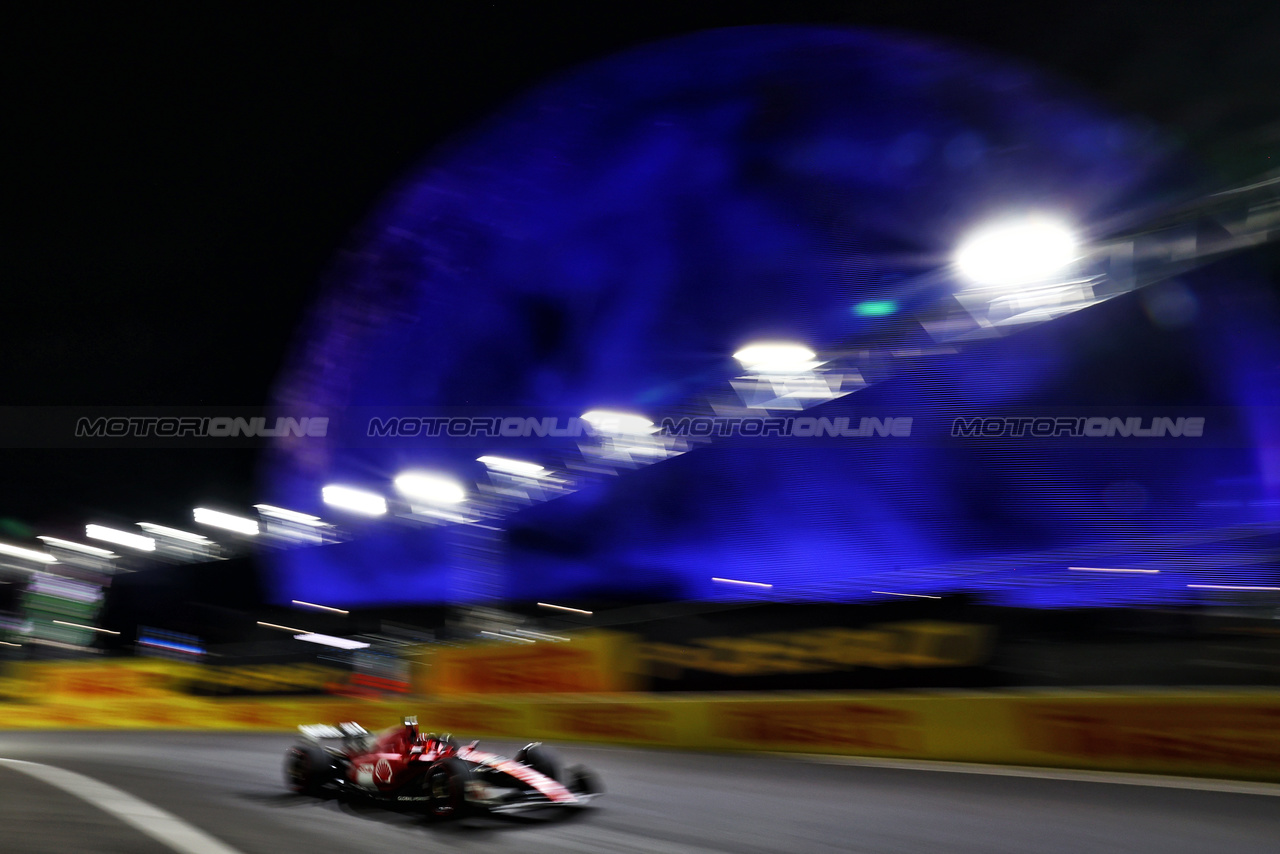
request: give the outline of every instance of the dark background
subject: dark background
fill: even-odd
[[[1280,6],[1242,1],[1215,4],[960,4],[927,2],[540,4],[423,3],[373,6],[184,4],[42,5],[3,15],[5,179],[11,215],[3,255],[0,405],[262,405],[320,275],[335,250],[393,181],[431,148],[551,73],[647,41],[710,27],[786,22],[888,27],[954,40],[1025,61],[1066,78],[1120,114],[1144,118],[1184,145],[1225,185],[1271,169],[1280,134],[1275,105],[1280,103]],[[80,533],[88,518],[184,525],[199,502],[246,506],[255,502],[254,451],[36,451],[0,448],[0,538]],[[1256,254],[1275,282],[1277,252]]]

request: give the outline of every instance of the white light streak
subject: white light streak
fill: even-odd
[[[939,599],[943,598],[941,596],[920,594],[915,594],[873,590],[871,592],[875,594],[915,598]]]
[[[1087,572],[1125,573],[1158,574],[1161,570],[1155,569],[1115,568],[1081,567],[1068,567],[1068,571]]]
[[[333,607],[306,602],[299,600],[292,600],[292,604],[314,609],[346,615],[350,613],[349,611]]]
[[[322,498],[326,504],[334,507],[367,516],[380,516],[387,514],[387,505],[385,499],[378,494],[348,487],[336,485],[332,485],[322,488]]]
[[[530,637],[539,640],[544,640],[554,642],[569,642],[571,639],[567,637],[551,635],[530,630],[520,629],[514,631],[521,636],[526,637]]]
[[[485,455],[476,459],[490,469],[504,473],[529,477],[541,477],[547,469],[539,464],[489,455]]]
[[[289,627],[262,621],[258,621],[257,625],[289,632],[295,634],[310,634],[307,630]]]
[[[567,612],[590,616],[595,612],[581,609],[571,607],[547,603],[537,602],[537,606],[543,608]]]
[[[162,537],[203,545],[211,545],[212,541],[201,535],[146,522],[138,522],[138,526],[149,533]]]
[[[196,508],[193,512],[195,521],[200,524],[227,530],[246,535],[255,536],[259,534],[259,523],[255,520],[205,508]]]
[[[253,505],[262,515],[313,527],[323,527],[327,524],[319,517],[313,515],[265,504]]]
[[[94,524],[86,525],[86,536],[90,538],[109,542],[136,550],[150,552],[155,550],[155,540],[149,537],[106,527]]]
[[[109,550],[47,536],[36,537],[48,545],[58,548],[104,558],[114,558],[118,556]]]
[[[347,650],[362,649],[370,647],[369,643],[350,639],[315,633],[303,633],[295,635],[294,639],[305,642],[314,643]]]
[[[119,635],[121,632],[104,629],[98,627],[90,626],[56,619],[51,621],[56,624],[77,628],[110,635]]]
[[[772,588],[773,584],[725,578],[721,577],[713,577],[711,581],[722,583],[731,584],[761,588]]]
[[[5,543],[0,543],[0,554],[10,555],[9,556],[42,563],[54,563],[57,559],[53,556],[46,553]]]
[[[505,634],[505,633],[483,630],[478,633],[484,636],[492,637],[504,640],[530,644],[536,643],[536,641],[531,639],[519,637],[514,635]]]
[[[1239,591],[1280,591],[1280,587],[1270,586],[1256,586],[1234,585],[1210,584],[1188,584],[1187,588],[1205,589]]]

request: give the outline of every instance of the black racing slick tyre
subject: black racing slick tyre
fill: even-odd
[[[440,819],[456,818],[467,813],[466,784],[471,778],[470,767],[464,762],[455,758],[446,758],[432,765],[425,776],[425,785],[427,797],[427,811],[433,818]]]
[[[333,760],[321,747],[311,744],[298,744],[290,748],[286,753],[284,767],[285,782],[289,789],[295,793],[307,795],[318,795],[324,787],[335,779],[336,773]]]
[[[603,785],[596,774],[584,766],[576,766],[568,769],[568,779],[567,788],[572,792],[579,795],[596,795],[604,793]]]
[[[557,781],[561,781],[561,764],[555,753],[540,743],[536,742],[530,744],[518,751],[514,758],[516,762],[526,765],[543,775]]]

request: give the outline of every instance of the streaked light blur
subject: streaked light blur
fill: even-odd
[[[407,472],[396,477],[393,484],[402,495],[412,500],[441,504],[457,504],[465,501],[467,496],[465,489],[459,483],[442,476],[419,472]]]
[[[112,543],[140,551],[151,552],[156,549],[156,542],[152,538],[95,524],[86,525],[86,537]]]
[[[657,429],[651,420],[638,414],[605,410],[590,410],[581,416],[582,420],[590,424],[592,428],[601,433],[623,436],[632,435],[646,435],[654,433]]]
[[[325,504],[343,510],[367,516],[380,516],[387,513],[387,506],[386,501],[381,495],[349,487],[337,485],[329,485],[322,488],[322,497]]]
[[[113,558],[117,555],[110,550],[47,536],[36,537],[50,546],[102,558]]]
[[[40,563],[51,563],[56,562],[56,558],[49,554],[5,543],[0,543],[0,554],[6,555]]]
[[[227,530],[244,535],[255,536],[259,533],[259,523],[255,520],[205,508],[196,508],[193,512],[196,523]]]
[[[209,539],[201,535],[167,527],[145,522],[139,522],[138,526],[149,533],[161,537],[165,537],[191,543],[202,544],[202,545],[212,543]]]
[[[263,515],[308,526],[319,527],[326,524],[321,518],[313,515],[265,504],[255,504],[254,507]]]
[[[477,461],[492,470],[509,474],[531,477],[538,477],[546,472],[545,467],[539,464],[489,455],[477,457]]]

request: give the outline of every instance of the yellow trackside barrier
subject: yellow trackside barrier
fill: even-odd
[[[213,699],[158,693],[149,696],[52,694],[21,703],[0,703],[0,728],[133,728],[289,731],[299,723],[356,720],[371,729],[392,725],[404,714],[417,714],[425,730],[450,731],[459,735],[554,741],[582,741],[701,750],[799,752],[1097,769],[1280,781],[1280,690],[1154,690],[1142,692],[846,692],[819,694],[689,695],[615,694],[474,695],[427,698],[398,697],[382,701],[337,698]]]
[[[176,682],[198,671],[197,665],[158,659],[130,659],[87,663],[78,662],[14,663],[10,665],[10,694],[22,700],[48,701],[62,699],[84,703],[91,703],[110,698],[166,697],[174,694]]]
[[[413,682],[416,690],[423,695],[447,696],[486,694],[618,692],[636,689],[635,645],[633,635],[603,630],[575,633],[572,643],[548,643],[522,644],[499,640],[454,647],[439,647],[416,664]]]

